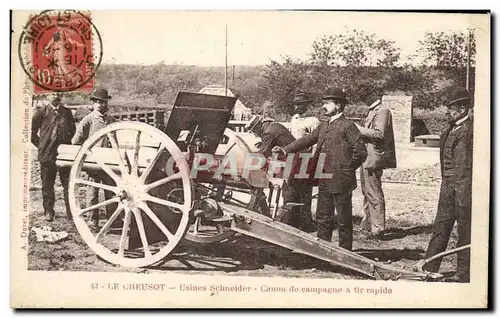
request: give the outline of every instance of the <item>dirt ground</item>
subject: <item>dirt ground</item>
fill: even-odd
[[[366,277],[309,257],[292,253],[287,250],[246,236],[236,235],[224,242],[204,246],[190,247],[182,247],[172,255],[170,259],[159,267],[143,269],[127,269],[111,265],[99,259],[87,246],[65,217],[62,190],[58,179],[56,183],[56,218],[50,225],[43,218],[39,171],[38,162],[32,165],[31,187],[30,191],[31,203],[30,228],[48,225],[55,231],[69,231],[69,238],[55,243],[37,242],[33,230],[29,236],[28,265],[29,270],[72,271],[115,271],[149,273],[158,273],[168,271],[181,272],[187,274],[264,276],[313,278],[366,279]],[[410,266],[422,258],[430,238],[432,230],[432,222],[436,212],[439,190],[439,181],[436,177],[439,173],[437,164],[411,169],[395,170],[387,174],[384,185],[386,200],[387,238],[380,240],[371,239],[360,229],[359,225],[362,215],[362,197],[359,184],[353,195],[354,231],[354,251],[367,257],[399,266]],[[444,258],[440,272],[449,273],[454,270],[456,262],[455,255]],[[458,236],[454,229],[448,248],[454,248]],[[337,243],[336,232],[332,242]]]

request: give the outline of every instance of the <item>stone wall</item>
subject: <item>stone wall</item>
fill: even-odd
[[[382,98],[384,105],[389,108],[392,114],[393,127],[394,131],[395,143],[398,144],[407,144],[411,142],[411,135],[412,113],[412,96],[390,96],[386,95]]]

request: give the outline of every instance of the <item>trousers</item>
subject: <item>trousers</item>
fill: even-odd
[[[92,174],[89,174],[89,179],[97,183],[101,183],[109,185],[114,185],[114,181],[106,174],[102,173],[96,173]],[[89,206],[95,205],[95,204],[99,203],[99,188],[91,186],[88,187],[89,202]],[[109,218],[118,207],[118,203],[113,203],[106,205],[106,217]],[[98,222],[99,218],[99,211],[100,210],[96,209],[91,211],[91,217],[94,222]],[[103,190],[104,194],[105,200],[111,199],[115,195],[112,191]]]
[[[352,213],[352,191],[350,191],[339,193],[332,193],[324,183],[320,182],[318,189],[318,203],[316,215],[316,220],[318,229],[317,236],[319,238],[331,242],[335,223],[334,219],[335,211],[337,211],[337,221],[339,236],[339,246],[348,250],[352,250],[353,236]]]
[[[382,169],[370,170],[372,169],[365,169],[363,165],[360,170],[360,178],[362,193],[364,197],[363,204],[363,210],[364,214],[361,225],[363,229],[370,231],[374,234],[381,234],[385,229],[385,199],[383,191],[381,178],[383,173]]]
[[[54,162],[41,162],[40,165],[41,170],[42,192],[42,197],[43,203],[44,213],[49,215],[54,216],[55,194],[54,186],[57,173],[59,173],[59,177],[61,184],[63,188],[63,193],[67,217],[71,217],[68,194],[68,183],[69,181],[70,167],[58,168]]]
[[[471,196],[467,193],[458,193],[456,190],[456,184],[452,177],[443,177],[440,192],[438,204],[438,209],[433,227],[433,232],[424,258],[428,258],[446,250],[450,235],[456,222],[457,223],[458,237],[457,247],[470,244],[471,240]],[[470,282],[470,248],[458,253],[457,258],[457,273],[460,281],[465,282]],[[442,259],[438,259],[425,264],[424,269],[431,272],[438,272]]]
[[[295,179],[290,179],[283,185],[283,203],[286,207],[286,203],[301,203],[304,205],[287,208],[290,213],[288,218],[284,222],[294,227],[303,231],[310,232],[314,230],[314,224],[311,211],[313,184],[307,180]]]

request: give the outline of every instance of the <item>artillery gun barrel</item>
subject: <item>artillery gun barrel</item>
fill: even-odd
[[[87,171],[102,171],[102,168],[99,162],[103,162],[114,172],[120,173],[119,164],[118,165],[120,159],[119,154],[115,149],[102,147],[94,147],[91,154],[86,157],[83,165],[82,170]],[[58,148],[58,153],[56,159],[56,165],[59,167],[72,167],[78,152],[80,150],[80,146],[76,145],[60,145]],[[149,147],[142,147],[141,145],[138,167],[140,172],[144,170],[149,164],[148,160],[151,160],[156,153],[156,149]],[[133,158],[134,149],[125,148],[122,150],[126,151],[129,158]]]
[[[91,153],[85,158],[82,169],[83,171],[96,172],[103,171],[100,162],[104,162],[113,172],[120,174],[119,161],[121,160],[119,154],[115,149],[103,147],[93,147]],[[243,190],[250,190],[254,188],[256,183],[250,183],[248,178],[235,177],[230,174],[221,173],[220,177],[214,177],[216,168],[208,170],[199,170],[194,178],[198,182],[224,185]],[[57,167],[72,167],[78,152],[81,146],[75,145],[59,145],[56,163]],[[145,146],[141,146],[139,152],[139,161],[138,165],[139,173],[142,173],[148,166],[151,160],[157,154],[157,147]],[[261,172],[255,171],[250,171],[249,177],[259,174],[258,178],[260,178],[256,185],[261,184],[261,187],[268,187],[268,182]],[[126,154],[128,158],[134,158],[134,147],[120,146],[120,150]],[[184,153],[187,159],[188,154]]]

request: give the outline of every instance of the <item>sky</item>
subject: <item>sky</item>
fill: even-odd
[[[93,11],[93,21],[103,40],[103,63],[155,64],[156,63],[213,66],[225,66],[225,24],[228,29],[228,65],[263,65],[272,60],[280,61],[283,54],[302,60],[309,58],[313,41],[324,35],[342,33],[349,29],[355,29],[373,32],[380,38],[395,41],[402,51],[402,59],[415,52],[426,31],[464,31],[472,25],[470,15],[458,14],[414,13],[379,13],[307,11],[140,11]]]

